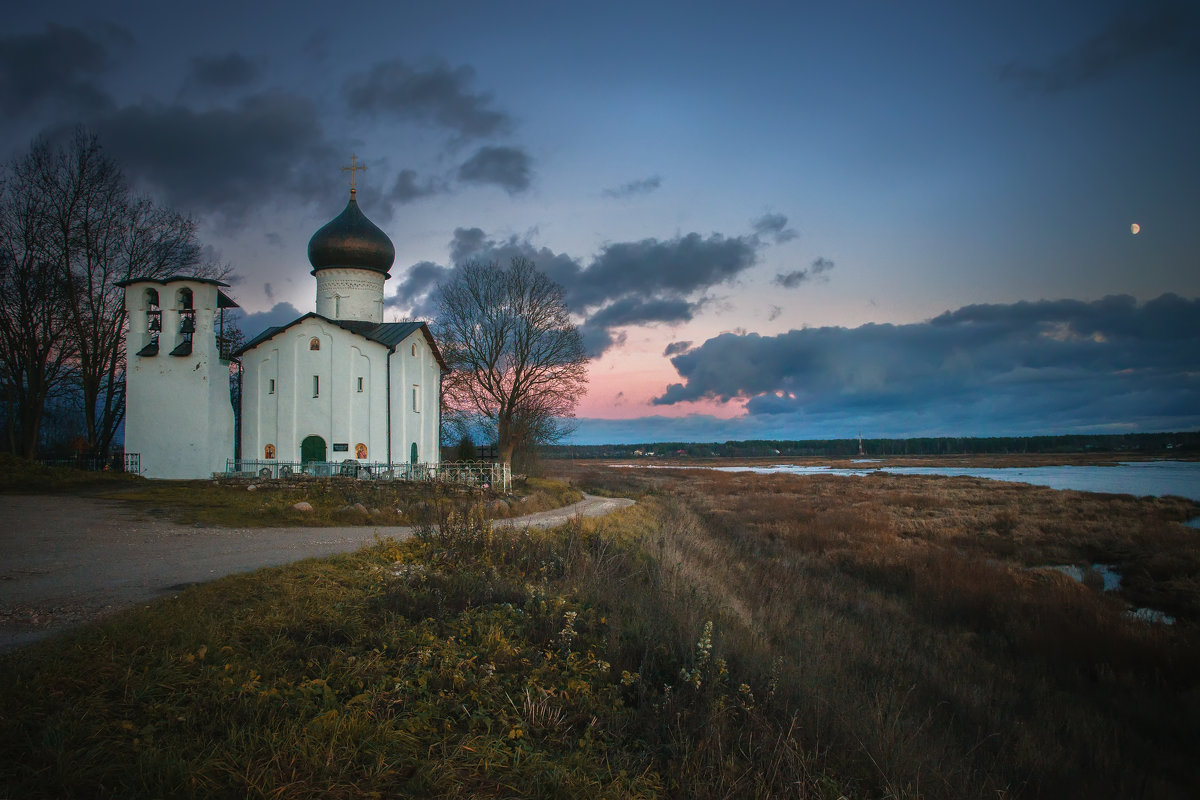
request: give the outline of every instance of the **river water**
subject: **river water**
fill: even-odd
[[[760,467],[712,467],[720,471],[737,472],[863,476],[879,471],[897,474],[963,476],[977,477],[1010,482],[1021,482],[1061,489],[1152,496],[1176,495],[1200,502],[1200,462],[1180,461],[1146,461],[1142,462],[1125,462],[1110,466],[1058,466],[1003,468],[915,467],[865,466],[861,468],[841,469],[819,466],[780,465]]]

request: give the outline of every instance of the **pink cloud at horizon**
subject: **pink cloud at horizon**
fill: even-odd
[[[589,364],[588,373],[589,381],[587,393],[576,408],[576,416],[600,419],[633,419],[647,416],[684,417],[699,414],[725,419],[740,417],[745,415],[745,401],[738,399],[725,403],[709,400],[663,405],[653,405],[650,400],[663,394],[670,383],[676,382],[680,379],[663,356],[644,352],[623,352],[619,358],[611,354]]]

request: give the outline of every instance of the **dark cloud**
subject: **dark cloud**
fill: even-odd
[[[6,116],[23,117],[47,106],[55,106],[85,117],[111,107],[113,100],[95,79],[115,64],[109,48],[115,44],[130,44],[132,39],[127,32],[114,26],[99,26],[88,32],[73,27],[49,24],[42,33],[11,36],[0,39],[0,109]]]
[[[648,194],[660,188],[663,179],[657,174],[649,177],[628,182],[618,187],[603,190],[602,194],[606,197],[619,199],[639,195]]]
[[[569,284],[569,292],[579,306],[590,307],[627,295],[679,297],[706,289],[711,286],[733,280],[757,261],[758,244],[752,236],[731,237],[715,234],[705,237],[696,232],[666,240],[649,238],[634,242],[611,243],[604,246],[596,259]]]
[[[433,318],[436,313],[434,291],[439,284],[447,281],[453,272],[452,268],[444,267],[429,261],[422,261],[409,267],[404,274],[404,279],[399,285],[395,294],[385,299],[385,306],[406,311],[414,318],[425,319]]]
[[[768,306],[768,321],[773,321],[782,315],[783,308],[772,304]]]
[[[451,261],[456,264],[472,261],[505,265],[514,257],[527,258],[564,289],[567,302],[574,315],[584,320],[581,328],[588,353],[595,358],[626,340],[616,329],[628,325],[676,324],[690,320],[709,299],[704,294],[710,287],[733,280],[756,262],[762,243],[755,234],[731,238],[716,233],[706,237],[693,233],[665,240],[650,238],[634,242],[608,243],[587,266],[571,256],[534,245],[529,239],[515,236],[500,240],[491,239],[481,228],[457,228],[450,244]],[[421,292],[432,290],[436,282],[422,279],[396,294],[393,305],[430,311],[430,299]],[[450,274],[448,268],[440,268],[442,281]],[[422,266],[429,275],[436,265]]]
[[[787,227],[788,218],[784,215],[776,213],[769,213],[752,222],[753,231],[760,236],[769,239],[776,244],[781,244],[799,237],[798,231]]]
[[[450,256],[452,264],[458,264],[470,259],[478,257],[485,249],[494,248],[495,244],[488,240],[485,232],[478,227],[466,228],[455,228],[450,248]]]
[[[828,281],[827,273],[833,269],[835,265],[833,261],[822,257],[819,257],[813,261],[808,269],[797,270],[784,274],[777,274],[773,282],[787,289],[795,288],[808,281],[813,280]]]
[[[691,341],[681,341],[668,344],[663,353],[664,358],[684,353],[691,349],[692,343]]]
[[[388,195],[389,199],[401,205],[413,202],[422,198],[438,194],[446,190],[445,186],[432,179],[418,181],[417,173],[410,169],[405,169],[398,174],[396,182]]]
[[[272,308],[266,311],[248,314],[240,309],[234,311],[234,317],[236,321],[248,340],[269,328],[284,325],[300,317],[302,313],[290,303],[282,302],[275,304]]]
[[[477,138],[490,136],[507,131],[512,126],[508,115],[493,108],[491,94],[470,91],[475,74],[469,66],[452,67],[444,63],[437,63],[425,68],[417,68],[400,59],[375,64],[369,71],[351,76],[344,84],[344,96],[352,112],[373,116],[387,116],[397,120],[432,123],[453,131],[462,138]]]
[[[615,331],[596,326],[591,326],[586,323],[580,327],[580,331],[584,348],[589,358],[597,358],[610,349],[624,345],[628,336],[622,331]]]
[[[325,137],[312,101],[283,91],[269,91],[245,98],[234,107],[197,111],[182,105],[139,105],[126,107],[94,120],[93,125],[101,140],[132,176],[158,187],[170,204],[190,213],[217,211],[232,219],[266,199],[285,194],[307,200],[327,198],[336,188],[337,176],[328,165],[337,163],[337,154]]]
[[[257,81],[261,73],[260,67],[244,56],[235,52],[222,56],[201,56],[193,57],[190,62],[190,71],[185,81],[185,91],[227,91],[248,86]]]
[[[618,326],[639,325],[653,323],[680,323],[690,321],[699,304],[680,299],[671,299],[659,298],[645,299],[633,297],[624,297],[601,308],[588,317],[588,324],[594,324],[605,328]]]
[[[635,325],[660,324],[675,324],[690,321],[701,304],[683,299],[625,297],[610,303],[588,316],[581,329],[589,357],[597,358],[613,346],[624,342],[624,335],[618,336],[613,333],[614,328]]]
[[[671,385],[654,403],[661,405],[704,399],[723,401],[742,398],[750,415],[801,415],[805,418],[936,419],[945,431],[977,429],[982,419],[995,430],[1076,429],[1084,425],[1125,424],[1140,426],[1195,424],[1200,406],[1200,380],[1195,353],[1200,352],[1200,299],[1186,300],[1170,293],[1140,305],[1127,295],[1091,302],[1068,300],[964,307],[920,324],[793,330],[777,336],[723,334],[671,359],[684,382]]]
[[[588,353],[595,357],[623,340],[599,332],[630,324],[672,324],[690,320],[707,299],[697,295],[718,284],[731,281],[756,262],[759,243],[754,236],[730,237],[714,234],[707,237],[692,233],[668,240],[650,239],[605,245],[597,257],[585,268],[576,261],[560,261],[546,272],[567,289],[567,300],[573,310],[587,316],[585,341],[592,342]]]
[[[531,157],[521,148],[506,146],[483,146],[460,166],[457,173],[458,179],[463,182],[496,185],[510,194],[516,194],[529,188],[532,175]]]
[[[265,282],[263,288],[264,294],[269,301],[274,301],[274,293],[272,285],[270,282]]]
[[[1001,71],[1002,78],[1030,91],[1054,94],[1102,81],[1122,70],[1156,59],[1175,65],[1193,69],[1200,66],[1200,11],[1194,3],[1166,2],[1150,2],[1125,10],[1100,31],[1042,66],[1015,63],[1004,66]]]

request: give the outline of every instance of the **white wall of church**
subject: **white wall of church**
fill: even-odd
[[[392,450],[394,463],[410,462],[413,443],[417,446],[417,463],[436,464],[440,462],[440,366],[423,334],[417,330],[399,344],[391,356],[392,394]]]
[[[230,397],[229,362],[221,359],[216,340],[215,324],[218,311],[218,286],[198,281],[174,280],[167,283],[149,281],[130,284],[126,289],[126,308],[128,315],[126,390],[125,452],[139,454],[142,474],[152,478],[183,479],[203,478],[226,469],[226,461],[234,456],[234,416]],[[184,339],[180,302],[182,289],[191,290],[194,325],[191,354],[176,357],[170,354]],[[158,352],[153,355],[137,355],[155,333],[149,329],[150,311],[147,289],[158,294],[161,323]]]
[[[356,459],[365,462],[388,462],[388,348],[319,319],[310,317],[278,334],[242,355],[244,373],[242,443],[242,459],[264,459],[271,451],[279,461],[302,461],[302,442],[313,435],[324,441],[326,461]],[[439,455],[437,381],[441,371],[419,330],[399,345],[392,355],[392,463],[408,462],[412,442],[417,442],[421,463],[436,463]],[[419,411],[411,411],[410,395],[412,384],[419,387]],[[411,355],[418,342],[418,356]],[[314,338],[320,348],[311,349]]]
[[[383,322],[383,300],[385,276],[381,273],[355,268],[324,268],[316,272],[317,287],[316,304],[316,313],[331,319],[369,321],[379,323]]]

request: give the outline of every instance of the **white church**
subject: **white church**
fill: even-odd
[[[448,369],[425,322],[383,322],[384,286],[396,254],[391,239],[362,213],[357,203],[352,171],[350,198],[344,211],[314,234],[307,249],[316,283],[316,311],[258,334],[233,353],[222,352],[224,309],[237,306],[222,290],[228,284],[201,278],[132,279],[123,283],[129,323],[127,341],[125,452],[139,454],[142,475],[153,478],[206,478],[225,469],[234,456],[235,429],[230,390],[230,358],[240,358],[242,370],[240,457],[244,462],[287,465],[281,472],[310,463],[352,465],[439,464],[441,375]]]

